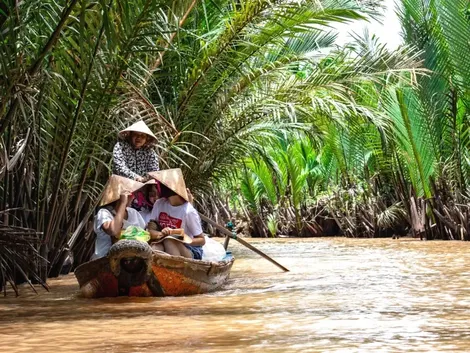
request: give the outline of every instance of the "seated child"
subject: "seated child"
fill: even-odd
[[[119,239],[121,231],[132,225],[145,229],[146,225],[141,215],[134,209],[129,207],[133,200],[132,193],[139,189],[143,185],[132,180],[116,175],[112,175],[107,184],[97,213],[94,219],[94,230],[96,234],[95,249],[92,260],[106,256],[114,241]]]
[[[201,260],[203,252],[202,247],[205,243],[205,239],[202,231],[200,217],[195,209],[189,201],[190,200],[180,168],[149,173],[151,177],[155,178],[159,183],[157,189],[159,189],[159,198],[155,203],[151,213],[150,218],[158,223],[162,229],[161,232],[155,230],[155,226],[149,225],[149,232],[152,238],[170,236],[170,230],[182,228],[185,234],[191,238],[191,243],[187,244],[171,238],[166,238],[160,243],[151,243],[152,249],[163,251],[175,256],[181,256]]]

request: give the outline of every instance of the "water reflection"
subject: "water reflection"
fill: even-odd
[[[157,351],[180,352],[194,351],[217,352],[435,352],[468,352],[470,345],[470,297],[468,293],[470,277],[470,244],[459,242],[423,242],[411,240],[368,240],[334,239],[284,240],[256,240],[257,246],[290,269],[291,273],[282,273],[273,265],[233,243],[231,248],[237,258],[229,281],[223,290],[212,294],[178,298],[125,298],[88,300],[79,297],[75,277],[69,276],[51,281],[51,293],[41,291],[37,297],[24,287],[21,298],[0,298],[0,343],[11,352],[153,352]]]

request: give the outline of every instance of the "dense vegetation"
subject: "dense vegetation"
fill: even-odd
[[[406,43],[414,48],[421,70],[401,75],[401,81],[389,76],[394,67],[389,61],[383,75],[351,84],[339,81],[354,106],[360,106],[362,111],[339,115],[333,102],[327,105],[325,114],[312,113],[303,120],[312,124],[307,135],[284,135],[255,155],[245,159],[236,179],[229,185],[233,188],[240,183],[247,216],[255,220],[251,232],[260,235],[286,234],[321,235],[331,230],[331,224],[324,220],[333,219],[341,228],[336,232],[349,236],[366,236],[370,237],[411,234],[428,239],[450,239],[469,240],[468,193],[470,171],[469,140],[468,70],[470,66],[465,54],[470,49],[466,39],[469,33],[469,6],[467,1],[426,1],[402,0],[400,14]],[[373,40],[355,43],[357,56],[362,59],[370,55],[380,58],[387,56],[384,47]],[[345,66],[343,62],[334,61],[329,66],[337,70]]]
[[[159,137],[158,149],[162,166],[183,167],[188,184],[197,196],[199,207],[219,220],[226,220],[236,211],[250,221],[252,235],[301,234],[322,234],[325,220],[335,219],[343,234],[350,236],[376,236],[386,229],[408,228],[426,238],[467,239],[468,213],[466,201],[469,178],[467,91],[469,12],[466,0],[403,0],[400,8],[406,45],[393,52],[367,34],[345,47],[336,47],[335,23],[365,20],[381,13],[380,0],[324,0],[306,1],[142,0],[114,1],[70,0],[65,4],[47,0],[1,1],[0,7],[0,280],[12,282],[25,277],[39,281],[59,273],[65,259],[73,253],[76,265],[88,259],[93,245],[91,218],[102,187],[109,174],[110,154],[118,130],[138,119],[144,119]]]

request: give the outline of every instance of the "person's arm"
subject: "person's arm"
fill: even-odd
[[[164,236],[162,232],[156,230],[148,229],[148,231],[152,240],[158,240],[162,238]]]
[[[203,234],[202,233],[193,237],[190,245],[195,246],[203,246],[205,243],[205,239]],[[182,230],[180,229],[173,229],[166,227],[168,228],[164,228],[161,232],[158,233],[162,234],[158,237],[164,236],[162,237],[165,237],[172,234],[179,234],[173,232],[178,232]],[[151,235],[153,234],[151,233],[150,233]]]
[[[205,243],[205,238],[202,231],[201,222],[200,218],[196,210],[192,209],[186,216],[185,229],[186,233],[193,236],[192,243],[189,245],[196,246],[203,246]]]
[[[122,228],[124,218],[126,210],[127,203],[128,197],[127,195],[121,195],[120,199],[116,208],[116,214],[111,222],[110,221],[103,223],[102,228],[104,232],[113,237],[119,239]]]
[[[158,157],[154,149],[149,149],[147,159],[148,157],[147,164],[147,172],[159,171],[159,166]]]
[[[152,220],[148,221],[147,230],[148,231],[152,240],[157,240],[164,236],[162,232],[163,231],[159,231],[158,228],[156,221]]]
[[[159,200],[157,199],[154,204],[150,214],[150,220],[147,225],[147,232],[148,230],[151,237],[151,239],[159,239],[163,236],[162,232],[158,230],[159,226],[157,222],[160,213],[159,208]]]
[[[129,169],[126,163],[126,159],[123,152],[123,142],[117,142],[114,147],[113,152],[113,164],[114,162],[113,170],[114,174],[126,177],[130,179],[139,181],[141,181],[137,179],[142,177],[140,176]]]
[[[201,234],[194,236],[193,240],[192,238],[192,243],[189,245],[196,246],[203,246],[205,243],[205,238],[203,234],[201,232]]]

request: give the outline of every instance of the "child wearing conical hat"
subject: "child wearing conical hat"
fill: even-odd
[[[144,220],[137,210],[129,207],[134,198],[132,194],[142,187],[142,183],[135,181],[116,175],[112,175],[109,179],[104,191],[99,205],[99,209],[94,219],[94,230],[96,234],[95,246],[95,250],[92,256],[92,260],[106,256],[114,241],[118,240],[121,234],[121,230],[125,229],[130,226],[134,226],[145,229],[146,225]]]
[[[175,256],[181,256],[201,260],[203,253],[202,247],[205,243],[205,239],[202,230],[200,217],[195,209],[190,202],[189,194],[186,188],[182,173],[180,169],[171,169],[148,173],[151,177],[157,180],[159,192],[159,198],[155,203],[151,212],[150,219],[156,221],[162,229],[161,234],[164,238],[160,243],[151,243],[152,249],[163,251]],[[165,237],[172,233],[170,229],[179,229],[182,228],[187,236],[191,239],[189,243],[185,242],[180,242],[174,239]],[[161,236],[155,232],[149,224],[149,232],[153,238]]]
[[[120,139],[115,145],[113,151],[113,174],[122,176],[137,181],[144,182],[146,177],[147,173],[159,170],[158,157],[153,147],[157,141],[157,138],[143,121],[139,121],[119,132],[118,137]]]

